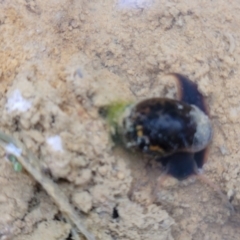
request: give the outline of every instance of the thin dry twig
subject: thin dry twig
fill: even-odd
[[[91,234],[88,231],[77,214],[75,212],[73,208],[70,204],[67,197],[65,195],[60,189],[57,184],[56,184],[48,177],[43,174],[41,170],[42,170],[41,163],[33,154],[26,150],[22,143],[13,138],[6,134],[0,131],[0,145],[6,149],[7,144],[13,144],[22,153],[17,156],[12,153],[22,165],[25,169],[45,190],[59,208],[59,209],[73,225],[75,225],[82,235],[84,235],[87,240],[95,240],[95,237]]]

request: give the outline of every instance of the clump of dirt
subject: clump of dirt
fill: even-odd
[[[240,142],[239,134],[239,75],[237,67],[240,59],[238,45],[240,18],[237,14],[238,2],[230,3],[222,0],[217,2],[181,1],[147,1],[143,0],[121,1],[54,1],[25,0],[21,1],[0,1],[0,106],[2,110],[0,121],[0,129],[21,142],[27,151],[31,152],[39,161],[39,173],[56,184],[66,197],[75,213],[90,232],[98,239],[197,239],[235,239],[239,231],[239,220],[240,186],[238,177],[240,172],[238,151]],[[207,163],[203,168],[208,178],[217,183],[235,207],[235,213],[231,214],[219,197],[208,187],[193,179],[189,179],[180,183],[169,178],[163,188],[159,189],[157,201],[152,201],[151,192],[161,171],[158,165],[147,167],[142,155],[130,155],[119,149],[113,152],[113,147],[105,121],[98,114],[99,107],[117,100],[139,100],[147,97],[160,96],[174,98],[177,94],[175,83],[167,73],[176,72],[184,74],[197,83],[206,98],[214,128],[214,136]],[[36,239],[66,240],[78,235],[77,231],[53,199],[45,192],[43,184],[36,182],[33,176],[25,171],[15,172],[12,165],[6,159],[6,150],[0,149],[0,185],[2,190],[0,196],[1,206],[0,239]],[[80,233],[79,238],[84,239]]]

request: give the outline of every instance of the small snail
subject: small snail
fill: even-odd
[[[234,210],[227,198],[215,184],[201,174],[201,169],[206,161],[207,151],[212,138],[212,128],[204,98],[202,94],[198,89],[197,85],[184,76],[179,74],[172,74],[176,77],[178,88],[178,100],[166,98],[151,98],[135,103],[118,102],[102,108],[101,112],[107,119],[111,128],[112,135],[115,140],[119,141],[128,149],[133,149],[154,156],[157,161],[161,162],[165,170],[162,176],[159,177],[160,183],[164,181],[167,175],[169,175],[179,180],[183,180],[193,175],[195,175],[209,185],[218,192],[231,210]]]
[[[193,174],[197,174],[204,163],[205,150],[209,144],[212,137],[212,129],[210,121],[208,117],[203,95],[198,90],[196,85],[185,77],[179,74],[174,74],[178,82],[178,90],[179,100],[164,98],[151,98],[135,103],[115,103],[104,108],[105,115],[113,129],[112,133],[116,140],[120,140],[126,148],[131,149],[138,150],[144,153],[155,156],[157,160],[161,162],[166,169],[166,174],[170,175],[180,180],[184,179]]]

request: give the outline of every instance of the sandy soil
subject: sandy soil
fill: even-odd
[[[64,193],[86,227],[98,240],[136,240],[140,239],[163,240],[233,240],[240,238],[240,207],[240,163],[238,154],[240,142],[240,92],[239,83],[240,75],[238,68],[240,57],[239,43],[240,37],[240,4],[236,1],[227,0],[211,1],[125,0],[112,1],[64,0],[60,1],[52,0],[0,0],[0,106],[2,110],[0,122],[0,129],[20,140],[28,150],[40,159],[43,173],[54,181]],[[153,96],[161,96],[174,97],[176,92],[175,84],[165,75],[170,72],[176,72],[184,74],[197,83],[206,97],[214,129],[214,137],[207,163],[204,167],[205,175],[219,186],[229,198],[235,209],[235,213],[231,213],[212,189],[197,180],[189,179],[180,183],[173,179],[167,179],[163,189],[159,190],[157,201],[153,203],[150,193],[156,179],[161,173],[161,168],[147,167],[142,156],[131,156],[120,149],[113,150],[105,122],[98,115],[98,107],[119,99],[141,99]],[[56,240],[68,240],[73,239],[71,232],[72,227],[40,184],[27,171],[15,172],[12,165],[6,159],[5,149],[1,149],[0,174],[0,239],[33,240],[43,239]],[[24,106],[13,106],[13,99],[23,101]],[[132,183],[138,186],[132,191]],[[144,178],[152,180],[144,183]]]

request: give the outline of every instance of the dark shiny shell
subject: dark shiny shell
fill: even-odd
[[[142,101],[135,105],[132,109],[129,116],[125,117],[123,122],[124,136],[127,147],[138,149],[146,153],[155,154],[159,156],[166,156],[179,151],[188,152],[196,152],[205,148],[211,139],[211,126],[208,118],[201,110],[194,106],[177,100],[160,98],[155,98]]]

